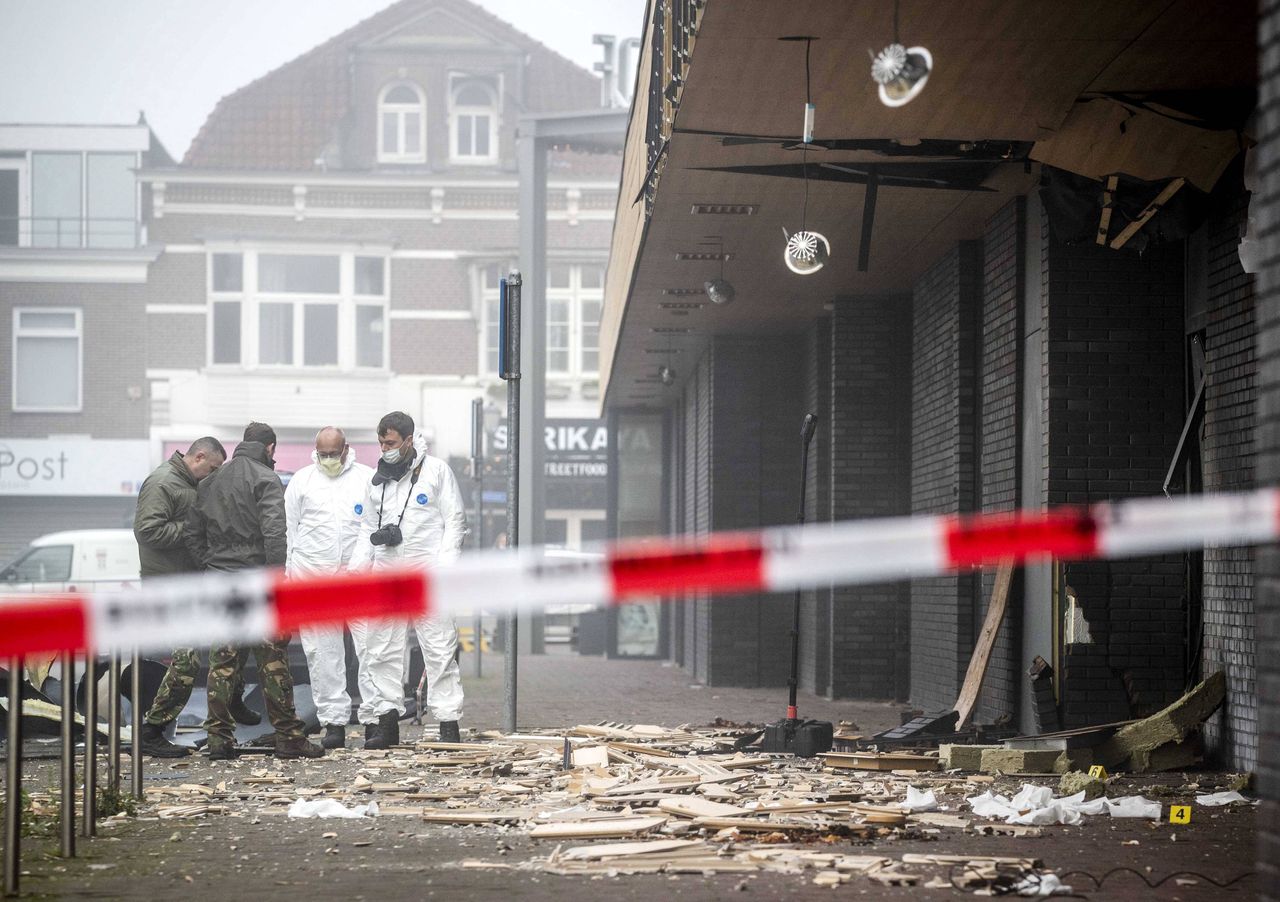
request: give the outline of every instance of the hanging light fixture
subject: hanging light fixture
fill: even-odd
[[[718,236],[710,236],[718,242],[718,254],[720,266],[719,277],[704,282],[704,290],[709,300],[714,304],[723,306],[732,302],[737,294],[734,286],[724,278],[724,269],[725,255],[722,238]]]
[[[802,225],[799,231],[789,236],[784,226],[784,262],[792,272],[803,275],[811,274],[823,268],[830,256],[830,244],[821,233],[807,229],[808,179],[807,152],[813,141],[816,110],[811,94],[810,54],[813,37],[796,38],[805,42],[805,74],[806,94],[802,123],[801,140],[804,201],[802,211]]]
[[[879,85],[878,91],[881,102],[890,107],[900,107],[911,101],[923,90],[933,66],[932,54],[922,46],[905,47],[899,40],[899,0],[894,0],[894,30],[893,42],[882,50],[879,55],[872,54],[871,78]]]

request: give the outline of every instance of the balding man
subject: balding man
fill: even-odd
[[[313,464],[298,471],[292,478],[285,493],[288,550],[285,571],[292,578],[335,574],[346,570],[361,526],[366,488],[374,470],[356,461],[342,430],[329,425],[316,434]],[[345,727],[351,716],[351,701],[347,688],[343,631],[342,626],[314,626],[300,628],[300,637],[306,655],[318,717],[326,731],[321,744],[325,749],[340,748],[345,745]],[[363,649],[357,646],[357,657],[364,658]],[[353,635],[361,635],[353,626]]]

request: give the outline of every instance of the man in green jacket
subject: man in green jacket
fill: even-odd
[[[198,486],[197,497],[185,521],[183,539],[196,565],[203,570],[230,572],[266,567],[283,567],[287,558],[286,519],[283,486],[274,471],[275,432],[267,424],[251,422],[229,461]],[[319,758],[324,750],[305,739],[302,721],[297,717],[287,654],[288,635],[253,645],[268,715],[275,730],[275,754],[277,758]],[[230,645],[211,647],[209,661],[207,733],[210,760],[228,760],[235,756],[231,703],[233,684],[243,665],[242,650]]]
[[[197,569],[182,539],[185,518],[196,497],[197,484],[223,464],[226,457],[225,449],[216,438],[208,436],[196,439],[185,454],[177,451],[148,477],[140,489],[134,524],[134,532],[139,548],[140,568],[142,579],[193,571]],[[190,750],[168,741],[164,734],[169,723],[176,719],[189,700],[199,669],[199,658],[195,649],[183,647],[173,650],[172,659],[155,699],[145,718],[141,735],[141,751],[154,757],[173,758],[187,756]],[[243,682],[234,688],[233,714],[240,723],[253,724],[260,722],[260,715],[245,706],[242,699]]]

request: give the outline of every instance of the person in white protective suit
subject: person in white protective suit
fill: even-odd
[[[293,475],[285,492],[287,543],[286,574],[291,578],[332,575],[348,568],[359,534],[367,488],[374,469],[358,462],[341,429],[329,426],[317,433],[311,464]],[[345,728],[351,713],[351,699],[347,691],[346,660],[343,630],[340,625],[302,626],[300,637],[307,661],[318,718],[326,730],[321,745],[328,750],[345,746]],[[363,623],[353,622],[351,628],[363,683],[364,672]],[[384,710],[373,704],[362,704],[360,715],[372,724]]]
[[[398,411],[384,415],[377,428],[382,454],[376,472],[369,482],[361,530],[350,569],[388,569],[412,565],[428,568],[449,565],[458,559],[466,530],[465,510],[456,478],[446,462],[426,454],[425,441],[409,415]],[[441,741],[460,741],[458,722],[462,715],[463,691],[457,662],[458,634],[453,618],[420,617],[413,624],[422,654],[428,688],[427,707],[438,724]],[[404,713],[404,665],[408,631],[405,623],[382,622],[369,625],[366,641],[366,658],[380,705],[387,706],[371,736],[366,739],[365,748],[386,748],[399,742],[398,720]]]

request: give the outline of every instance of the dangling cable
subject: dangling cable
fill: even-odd
[[[899,35],[899,4],[900,0],[894,0],[894,15],[893,42],[896,44],[900,44]]]
[[[808,145],[807,136],[802,134],[802,164],[803,186],[802,232],[807,229],[807,205],[809,196],[807,158]],[[806,111],[812,102],[811,93],[810,54],[812,42],[812,38],[806,38],[805,46]]]

